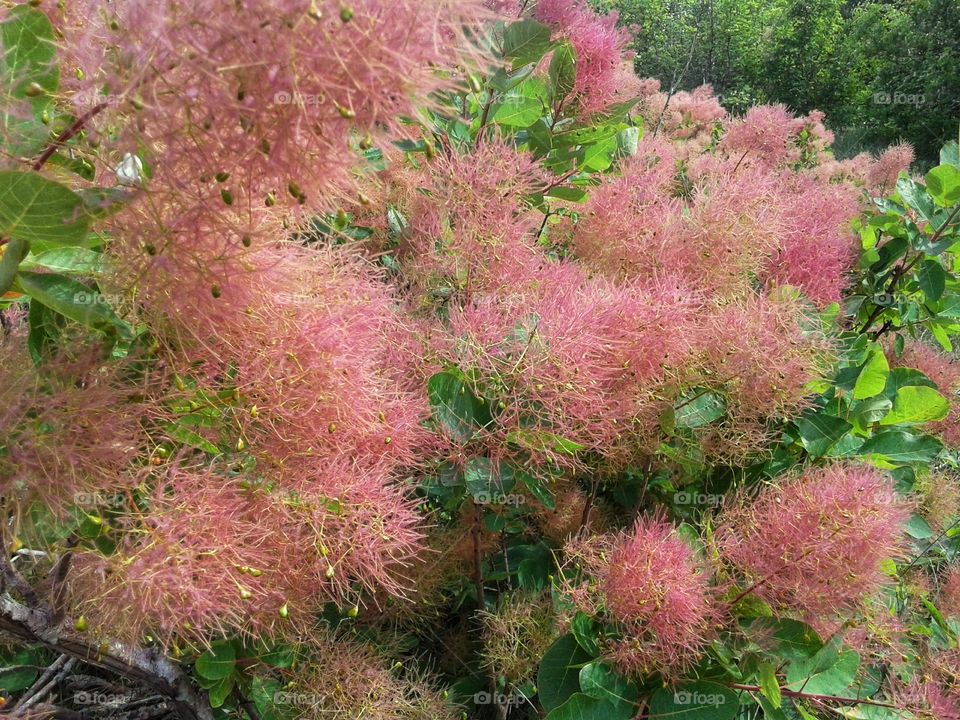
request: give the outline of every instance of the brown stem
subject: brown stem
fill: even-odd
[[[831,702],[849,705],[856,705],[860,704],[890,708],[897,708],[892,704],[866,699],[848,698],[837,696],[808,693],[781,688],[780,693],[784,696],[792,698],[814,700],[822,702]],[[751,692],[761,692],[760,686],[734,683],[727,685],[732,689],[741,690]]]
[[[87,123],[106,108],[109,104],[101,102],[76,119],[71,125],[57,136],[44,150],[34,163],[33,170],[39,171],[61,146],[67,142],[81,131]]]
[[[585,535],[587,531],[587,527],[597,491],[597,483],[595,478],[591,478],[591,490],[585,501],[580,521],[578,532],[578,536],[581,537]]]
[[[473,566],[474,579],[477,597],[477,603],[481,610],[485,609],[485,597],[482,570],[481,537],[482,509],[480,504],[474,503],[474,520],[472,529],[473,547]]]
[[[20,596],[27,605],[33,607],[37,606],[39,601],[35,592],[28,582],[23,578],[13,565],[7,548],[4,533],[0,530],[0,589],[12,589]]]
[[[180,668],[165,657],[152,650],[129,647],[115,641],[96,645],[64,630],[62,626],[52,622],[50,613],[47,609],[27,607],[5,594],[0,596],[0,630],[31,644],[40,644],[54,651],[101,669],[112,672],[145,685],[168,698],[182,720],[214,720],[210,708]]]
[[[885,294],[892,295],[900,279],[908,272],[925,256],[921,253],[916,256],[908,263],[902,262],[898,268],[892,275]],[[952,211],[944,223],[927,242],[932,245],[936,243],[946,231],[960,212],[960,203]],[[877,305],[871,313],[860,330],[860,334],[866,333],[886,307]],[[878,338],[886,330],[882,330],[876,334]]]

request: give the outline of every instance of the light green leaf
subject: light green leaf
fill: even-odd
[[[559,101],[572,91],[576,80],[576,58],[574,48],[567,42],[562,42],[553,51],[549,68],[549,75],[555,98]]]
[[[528,449],[540,452],[551,451],[569,455],[573,455],[584,449],[584,446],[576,442],[545,431],[529,430],[518,430],[507,434],[507,441]]]
[[[49,129],[39,119],[41,113],[52,106],[52,98],[59,86],[59,70],[55,62],[56,48],[53,27],[44,13],[24,3],[13,7],[0,25],[0,95],[5,99],[0,105],[0,136],[4,148],[12,155],[28,156],[38,151],[49,140]],[[42,91],[39,95],[28,96],[28,89],[37,87]]]
[[[949,414],[950,408],[949,401],[935,389],[924,386],[907,386],[899,389],[894,398],[892,411],[880,421],[882,425],[905,424],[917,424],[941,420]]]
[[[722,417],[726,411],[726,401],[720,394],[701,390],[695,392],[691,397],[682,399],[674,410],[674,422],[676,427],[695,428],[706,425]]]
[[[42,269],[61,273],[86,275],[98,273],[102,268],[103,254],[83,247],[66,246],[49,249],[34,255],[28,255],[21,264],[21,269]]]
[[[524,95],[511,93],[505,97],[493,115],[492,120],[499,125],[521,127],[526,127],[535,123],[541,116],[543,109],[541,101],[535,97],[529,97]]]
[[[166,425],[166,430],[167,434],[171,439],[191,447],[195,448],[212,455],[219,455],[220,451],[218,447],[207,440],[195,432],[182,425],[171,423]]]
[[[952,165],[944,164],[934,168],[926,175],[925,179],[929,193],[937,204],[943,207],[950,207],[960,201],[960,169]]]
[[[620,718],[626,719],[632,717],[635,704],[639,693],[635,684],[619,675],[608,664],[601,662],[593,662],[584,666],[579,672],[579,681],[582,692],[594,698],[606,700],[613,705],[613,710],[608,709],[607,717],[613,720]]]
[[[82,198],[68,188],[32,172],[0,171],[0,236],[8,238],[21,238],[33,244],[42,243],[66,245],[80,244],[87,238],[89,223],[89,217],[85,211]]]
[[[791,663],[787,672],[787,686],[794,691],[799,691],[802,687],[804,693],[840,696],[854,682],[860,662],[858,654],[852,651],[843,651],[829,664],[817,664],[820,657],[816,656],[808,661],[801,660]]]
[[[761,692],[770,702],[775,709],[781,707],[782,698],[781,691],[774,667],[770,662],[762,662],[759,666],[759,676]]]
[[[853,398],[857,400],[872,397],[882,392],[885,386],[889,372],[889,364],[882,350],[878,348],[873,351],[861,370],[853,390]]]

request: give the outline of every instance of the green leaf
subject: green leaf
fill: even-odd
[[[958,152],[958,142],[954,140],[945,144],[940,150],[939,159],[941,165],[951,165],[960,169],[960,152]]]
[[[48,141],[50,130],[38,119],[43,110],[52,106],[52,98],[59,86],[59,70],[56,63],[56,42],[53,27],[44,13],[24,3],[13,7],[0,25],[0,95],[5,99],[0,105],[0,137],[7,152],[13,155],[32,155]],[[43,91],[40,95],[29,97],[28,89],[37,86]]]
[[[464,376],[459,370],[451,369],[434,374],[428,381],[428,395],[433,414],[451,437],[462,442],[469,440],[477,429],[490,422],[489,409],[483,401],[476,397],[468,385]]]
[[[830,655],[826,661],[820,654],[811,659],[794,661],[787,669],[787,687],[795,692],[802,688],[804,693],[840,696],[854,682],[860,662],[858,654],[852,651],[844,651],[834,657]],[[827,647],[821,653],[829,653]]]
[[[949,401],[935,389],[924,386],[907,386],[899,389],[894,398],[892,411],[880,421],[882,425],[903,424],[917,424],[941,420],[949,414],[950,408]]]
[[[561,705],[548,713],[545,720],[617,720],[621,717],[625,720],[631,716],[624,716],[614,714],[611,705],[605,700],[594,698],[582,693],[574,693]]]
[[[616,135],[600,140],[584,148],[580,167],[583,171],[600,172],[607,170],[612,164],[614,155],[619,147]]]
[[[934,532],[927,522],[914,512],[905,524],[904,529],[909,536],[919,540],[923,540],[931,538],[934,534]]]
[[[943,326],[935,322],[931,322],[929,328],[934,337],[945,352],[949,353],[953,351],[953,346],[948,332]]]
[[[534,497],[539,502],[547,509],[552,511],[556,509],[556,504],[552,494],[545,480],[532,475],[524,471],[515,470],[514,474]]]
[[[565,702],[572,695],[579,690],[579,672],[581,667],[594,659],[582,649],[573,635],[567,634],[555,641],[542,658],[538,672],[537,684],[540,701],[544,709],[549,711]]]
[[[576,79],[576,56],[573,47],[567,42],[561,42],[553,51],[548,72],[555,98],[559,101],[573,90]]]
[[[551,451],[569,455],[574,455],[586,447],[576,442],[545,431],[531,430],[518,430],[507,434],[507,441],[533,451],[542,452]]]
[[[535,97],[529,97],[524,95],[511,93],[503,98],[492,117],[492,121],[500,125],[515,127],[527,127],[537,122],[541,116],[543,109],[542,101]]]
[[[929,195],[922,186],[908,177],[901,176],[896,184],[896,189],[902,200],[922,218],[928,222],[931,222],[935,211],[934,205]]]
[[[823,412],[818,412],[807,416],[798,421],[797,425],[802,445],[812,457],[821,457],[852,428],[851,424],[842,418]]]
[[[59,273],[88,275],[100,272],[102,268],[103,254],[83,247],[66,246],[53,248],[34,255],[28,255],[20,265],[22,269],[38,268]]]
[[[0,171],[0,236],[8,238],[21,238],[31,243],[32,249],[37,251],[53,245],[70,245],[82,243],[88,235],[89,219],[81,197],[66,187],[32,172]]]
[[[489,502],[492,495],[500,491],[499,484],[494,475],[490,459],[486,457],[476,457],[468,460],[464,470],[464,480],[467,491],[479,502],[484,503]]]
[[[856,454],[863,456],[877,454],[893,464],[905,464],[929,462],[937,456],[942,448],[941,443],[935,438],[925,435],[919,435],[900,430],[888,430],[869,438],[860,448]]]
[[[687,399],[683,399],[674,409],[674,421],[676,427],[689,428],[697,428],[708,424],[722,417],[726,411],[726,401],[720,394],[706,391],[696,391],[694,395]]]
[[[128,325],[119,318],[101,294],[76,281],[58,274],[21,271],[17,277],[17,285],[22,292],[30,296],[32,300],[40,303],[70,319],[98,330],[110,333],[117,331],[124,337],[130,337],[132,333]]]
[[[63,322],[63,317],[42,304],[38,302],[30,304],[28,318],[29,327],[27,343],[29,352],[35,365],[39,366],[47,353],[55,344],[60,335]]]
[[[235,682],[233,676],[228,676],[217,681],[208,688],[208,699],[211,707],[218,708],[222,706],[234,688]]]
[[[266,650],[259,654],[259,659],[266,664],[278,668],[290,668],[293,664],[296,654],[293,646],[286,644],[280,644]]]
[[[597,637],[598,631],[598,627],[594,620],[588,615],[581,611],[577,611],[571,623],[571,632],[581,647],[592,656],[597,656],[601,653]]]
[[[857,419],[861,425],[868,425],[881,420],[888,414],[892,407],[892,400],[884,394],[858,402],[854,409]]]
[[[918,283],[928,302],[937,302],[942,296],[946,286],[946,274],[941,264],[936,260],[930,259],[926,259],[923,263],[918,273]]]
[[[698,681],[691,683],[685,683],[672,688],[662,688],[656,691],[651,699],[647,717],[653,720],[733,720],[739,709],[739,701],[737,695],[729,689],[716,683],[705,681]]]
[[[925,177],[928,191],[936,203],[943,207],[950,207],[960,201],[960,169],[952,165],[944,164],[932,169]]]
[[[0,690],[7,694],[24,690],[31,686],[39,674],[38,666],[39,662],[35,651],[31,649],[21,649],[13,657],[9,665],[0,669]]]
[[[198,675],[209,680],[220,680],[228,677],[233,673],[236,662],[236,653],[232,644],[225,641],[218,641],[213,643],[210,649],[198,657],[195,666],[195,670]]]
[[[762,662],[759,666],[759,682],[762,694],[770,701],[774,708],[780,708],[782,701],[781,691],[773,664],[766,662]]]
[[[514,68],[539,61],[550,48],[551,29],[547,26],[528,18],[510,24],[504,29],[503,50],[504,57],[512,59]]]
[[[601,662],[593,662],[586,665],[580,670],[579,677],[580,686],[583,693],[594,698],[606,700],[613,706],[613,712],[608,708],[608,719],[615,720],[621,718],[625,720],[633,716],[634,707],[639,694],[638,689],[634,683],[624,678],[614,671],[608,664]]]
[[[762,617],[743,620],[744,632],[767,653],[786,660],[794,660],[814,657],[824,645],[815,630],[799,620]]]
[[[212,455],[219,455],[220,451],[218,447],[193,431],[182,425],[170,423],[165,426],[168,437],[175,441],[202,451]]]
[[[882,350],[877,347],[871,354],[861,369],[853,390],[853,398],[857,400],[872,397],[882,392],[885,386],[889,372],[889,364]]]

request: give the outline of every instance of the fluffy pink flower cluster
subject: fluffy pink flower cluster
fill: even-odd
[[[823,151],[830,139],[818,113],[794,118],[782,106],[762,106],[729,123],[716,151],[676,125],[664,125],[666,139],[643,140],[635,157],[592,193],[571,236],[574,251],[586,262],[608,273],[684,275],[711,293],[728,296],[749,291],[758,279],[769,287],[780,285],[798,286],[810,300],[821,306],[837,301],[849,278],[858,249],[850,225],[862,206],[857,191],[849,185],[832,184],[818,169],[829,160]],[[700,104],[712,99],[708,89],[698,90]],[[813,169],[804,169],[804,163],[814,163]]]
[[[555,29],[555,36],[567,40],[574,51],[577,64],[576,80],[571,95],[580,116],[589,116],[616,102],[628,100],[637,94],[637,81],[630,64],[631,54],[626,51],[631,41],[629,33],[617,27],[617,14],[598,15],[584,0],[538,0],[534,17]]]
[[[125,152],[137,153],[149,178],[125,178],[128,184],[143,184],[144,200],[125,213],[113,248],[144,303],[198,315],[217,312],[211,296],[229,282],[245,283],[244,276],[263,259],[251,257],[251,248],[280,236],[289,224],[335,206],[338,196],[351,193],[358,144],[366,145],[365,135],[385,130],[418,99],[444,84],[433,68],[455,60],[449,51],[462,29],[484,11],[480,2],[359,0],[348,6],[328,0],[259,0],[241,4],[202,0],[184,3],[135,0],[117,5],[94,0],[69,3],[62,24],[67,47],[79,53],[73,60],[84,79],[76,83],[76,98],[100,100],[106,108],[94,121],[95,129],[126,128],[118,138],[110,138],[118,163]]]
[[[435,347],[445,361],[476,370],[494,389],[497,404],[492,408],[495,424],[489,439],[492,448],[504,448],[519,436],[531,435],[531,442],[520,442],[526,447],[543,445],[543,456],[557,462],[567,462],[570,456],[548,450],[551,444],[535,440],[540,431],[573,441],[611,461],[627,459],[654,436],[661,405],[657,390],[683,362],[688,351],[687,338],[673,330],[693,311],[682,288],[675,284],[647,285],[636,283],[617,285],[601,279],[591,279],[573,263],[544,263],[539,270],[509,291],[478,297],[449,313],[449,335],[438,335]]]
[[[69,4],[59,22],[79,75],[75,97],[107,96],[93,127],[104,130],[104,155],[138,152],[144,171],[129,157],[123,182],[138,187],[136,200],[110,228],[114,287],[132,295],[160,342],[156,365],[188,377],[190,385],[168,383],[166,396],[148,398],[152,437],[181,422],[179,407],[208,405],[227,385],[236,400],[224,413],[233,436],[225,439],[200,420],[190,431],[221,448],[219,459],[202,458],[185,447],[170,462],[158,457],[141,479],[150,509],[116,530],[118,551],[106,557],[85,556],[79,564],[77,610],[107,624],[116,605],[127,608],[130,637],[149,630],[165,641],[180,633],[200,640],[215,631],[297,634],[325,602],[353,603],[365,587],[402,593],[404,564],[421,549],[417,513],[395,482],[395,471],[429,454],[429,437],[419,425],[428,415],[426,397],[410,364],[423,354],[391,291],[366,263],[345,252],[317,249],[280,239],[302,218],[330,210],[342,195],[353,193],[360,149],[443,82],[434,68],[453,61],[462,29],[485,12],[478,2],[360,0],[347,6],[338,3],[288,0],[105,3],[91,0]],[[48,404],[58,423],[78,425],[57,430],[59,463],[71,460],[70,442],[89,457],[58,469],[37,449],[45,438],[27,444],[17,467],[57,474],[42,487],[77,492],[101,465],[127,467],[137,434],[128,427],[138,416],[117,411],[117,392],[98,392],[100,378],[77,391],[65,384]],[[233,463],[255,463],[254,481],[239,483]],[[184,436],[170,430],[170,445],[178,446]],[[13,409],[13,421],[23,421],[22,407]]]
[[[626,637],[614,645],[612,653],[617,664],[625,673],[646,675],[658,671],[667,678],[677,674],[694,662],[708,641],[712,626],[713,611],[710,598],[708,576],[698,565],[691,549],[679,536],[671,524],[656,519],[642,518],[612,549],[601,582],[607,610],[626,628]]]
[[[623,673],[645,675],[658,672],[665,678],[677,678],[694,663],[709,640],[717,616],[708,574],[701,568],[693,551],[679,535],[673,525],[659,517],[641,517],[630,531],[620,534],[598,535],[587,539],[575,538],[567,543],[566,552],[589,579],[583,584],[567,583],[565,589],[578,609],[593,616],[605,610],[620,628],[622,637],[609,643],[607,652]]]
[[[38,499],[48,508],[58,511],[72,505],[89,506],[97,504],[97,498],[121,492],[137,484],[137,472],[131,468],[142,450],[145,434],[140,422],[145,408],[136,388],[124,385],[120,367],[102,365],[96,350],[81,353],[78,357],[56,356],[45,362],[42,370],[35,367],[25,348],[25,336],[18,334],[0,339],[0,435],[5,449],[0,454],[0,494],[27,506]]]
[[[744,578],[750,592],[778,609],[789,610],[804,618],[825,619],[856,608],[860,602],[888,582],[880,563],[903,552],[902,525],[910,515],[909,503],[897,497],[888,478],[868,467],[833,465],[807,471],[803,476],[763,489],[758,496],[728,510],[717,533],[719,553]]]
[[[229,479],[228,467],[219,463],[193,468],[186,457],[156,471],[149,484],[157,489],[144,523],[127,527],[116,553],[104,558],[92,555],[85,566],[86,588],[79,610],[96,619],[104,596],[129,608],[132,628],[162,637],[229,629],[266,633],[296,632],[324,602],[355,603],[359,589],[382,589],[401,594],[403,565],[421,549],[418,515],[391,478],[397,467],[414,464],[430,443],[419,423],[428,415],[425,396],[411,373],[414,338],[399,317],[387,288],[365,266],[336,254],[290,247],[267,272],[253,275],[243,290],[248,305],[221,314],[214,323],[193,328],[197,336],[169,346],[167,361],[195,368],[199,391],[172,391],[168,401],[176,407],[205,392],[214,397],[224,378],[230,375],[242,404],[234,413],[236,450],[256,459],[257,484],[247,487]],[[161,406],[153,411],[169,423],[179,419]],[[225,309],[236,299],[225,289]]]

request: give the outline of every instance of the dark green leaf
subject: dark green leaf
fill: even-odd
[[[490,421],[489,409],[483,401],[475,396],[459,369],[451,369],[433,375],[428,382],[428,394],[432,410],[434,416],[454,439],[461,441],[469,440],[475,431]]]
[[[17,284],[20,290],[36,301],[70,319],[98,330],[108,332],[119,331],[120,335],[126,337],[132,336],[129,326],[118,317],[102,295],[82,284],[62,275],[21,271],[17,277]]]
[[[705,681],[699,681],[660,689],[655,692],[651,699],[647,717],[651,720],[731,720],[738,714],[739,702],[737,695],[729,689],[716,683]]]
[[[819,457],[825,455],[834,444],[838,441],[852,428],[851,424],[842,418],[821,411],[802,418],[797,424],[802,445],[812,457]]]
[[[568,634],[559,638],[546,652],[540,663],[537,682],[540,701],[544,709],[548,711],[562,704],[572,695],[579,690],[579,672],[581,667],[593,659],[582,649],[573,635]]]
[[[233,673],[236,661],[235,649],[231,643],[224,641],[219,641],[212,644],[211,648],[198,657],[195,665],[195,669],[198,675],[209,680],[220,680],[228,677]]]
[[[900,430],[889,430],[878,434],[868,439],[859,449],[858,455],[880,455],[889,462],[895,464],[923,463],[928,462],[935,458],[942,448],[941,443],[934,438],[926,435],[918,435]]]
[[[504,57],[512,59],[514,68],[539,61],[549,49],[550,45],[551,31],[549,27],[531,19],[528,18],[512,23],[505,28],[503,40],[503,51]]]
[[[549,68],[549,75],[555,98],[558,102],[572,91],[576,80],[576,58],[574,48],[567,42],[562,42],[553,51]]]

